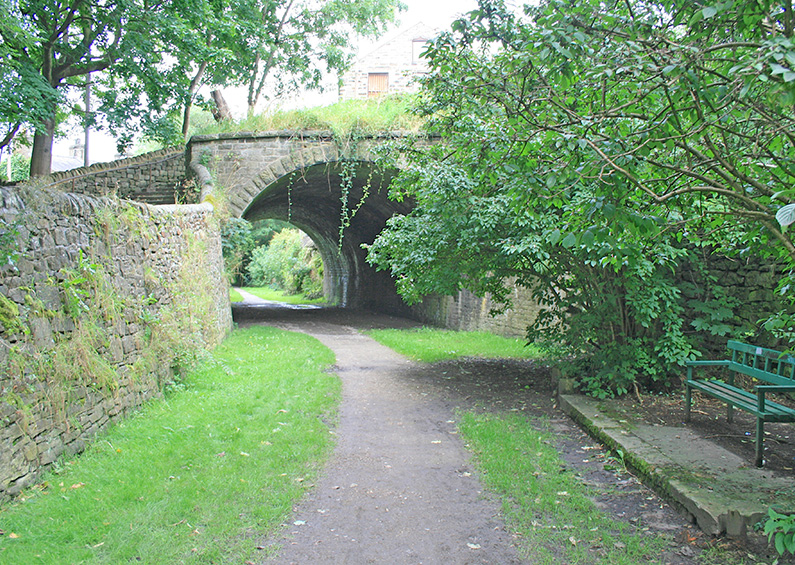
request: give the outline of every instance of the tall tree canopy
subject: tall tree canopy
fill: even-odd
[[[266,87],[265,77],[274,77],[278,86],[317,86],[322,68],[342,69],[351,56],[350,41],[356,35],[376,36],[394,19],[401,2],[395,0],[169,0],[152,3],[147,0],[0,0],[3,9],[0,18],[0,95],[0,123],[5,124],[0,139],[6,145],[22,124],[35,129],[31,174],[40,175],[50,172],[52,141],[58,121],[69,111],[68,91],[85,86],[90,74],[101,103],[96,110],[125,142],[135,130],[143,130],[156,139],[174,143],[186,131],[190,108],[201,86],[250,85],[249,104],[252,109]],[[183,127],[179,127],[178,115],[182,115]]]
[[[430,128],[442,134],[444,143],[415,155],[392,188],[395,198],[413,197],[419,203],[412,215],[395,218],[370,249],[369,261],[394,271],[401,291],[410,298],[467,288],[506,298],[506,278],[532,288],[546,308],[531,333],[561,344],[590,363],[585,389],[597,395],[626,391],[636,379],[664,380],[694,349],[681,313],[688,302],[705,314],[701,328],[720,334],[731,330],[721,321],[731,314],[731,300],[705,284],[686,289],[673,278],[677,264],[698,262],[696,250],[711,249],[795,264],[795,247],[786,227],[795,220],[795,47],[792,6],[789,2],[745,1],[708,3],[661,1],[548,0],[516,16],[499,0],[480,0],[479,9],[459,20],[427,49],[432,72],[426,82],[422,112],[430,117]],[[777,329],[793,325],[785,314]]]

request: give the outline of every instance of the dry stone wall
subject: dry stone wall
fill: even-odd
[[[38,479],[39,473],[61,457],[81,452],[92,437],[158,394],[174,377],[173,369],[188,348],[218,341],[231,327],[228,288],[223,275],[219,232],[211,205],[155,206],[44,189],[0,188],[0,449],[0,499],[15,495]]]
[[[434,296],[425,298],[421,304],[412,308],[413,314],[424,322],[449,329],[465,331],[487,331],[507,337],[525,337],[527,328],[536,318],[540,310],[538,303],[533,299],[529,290],[521,287],[514,287],[511,295],[512,307],[496,315],[491,315],[492,309],[496,309],[500,306],[493,302],[490,295],[479,297],[468,291],[464,290],[454,297],[446,297]]]
[[[49,182],[52,187],[71,193],[80,193],[100,196],[113,195],[117,197],[152,204],[174,204],[179,197],[190,191],[190,187],[185,183],[186,173],[185,152],[183,147],[160,150],[129,158],[107,163],[102,163],[53,174],[49,177]]]

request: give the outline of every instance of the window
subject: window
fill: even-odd
[[[368,97],[373,97],[382,95],[388,93],[389,77],[388,73],[368,73]]]

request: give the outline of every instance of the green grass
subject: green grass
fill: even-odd
[[[445,330],[432,328],[421,328],[409,330],[388,329],[368,331],[368,334],[380,343],[408,357],[421,362],[433,362],[467,356],[486,358],[534,358],[542,356],[544,352],[532,345],[527,345],[520,339],[502,337],[486,332],[469,332]]]
[[[462,415],[459,427],[462,437],[475,456],[476,463],[487,486],[501,496],[503,512],[510,528],[519,535],[519,544],[524,555],[539,564],[575,563],[635,564],[647,562],[657,562],[668,541],[662,536],[646,535],[600,511],[589,497],[594,494],[572,473],[564,470],[551,436],[538,430],[526,417],[515,414],[496,415],[467,413]]]
[[[332,352],[310,337],[263,326],[236,332],[213,353],[210,360],[184,380],[184,390],[175,391],[160,401],[154,401],[95,441],[79,459],[61,463],[61,472],[46,477],[47,482],[0,510],[0,563],[164,563],[241,563],[257,554],[256,544],[275,531],[307,489],[332,446],[332,437],[322,420],[333,419],[340,396],[340,381],[323,370],[335,361]]]
[[[194,120],[195,129],[190,134],[204,134],[235,133],[245,131],[315,130],[333,131],[337,137],[345,139],[355,131],[364,134],[375,134],[399,130],[417,132],[422,124],[422,120],[409,112],[412,102],[412,97],[398,95],[365,100],[348,100],[326,106],[307,109],[278,111],[249,117],[239,121],[231,121],[217,122],[209,117],[203,118],[199,113]]]
[[[244,287],[243,290],[265,300],[275,301],[280,302],[297,305],[304,304],[325,304],[325,298],[309,299],[302,294],[292,295],[287,294],[282,291],[273,289],[267,287]]]
[[[234,289],[230,289],[230,298],[231,302],[241,302],[244,300],[242,296],[238,291]]]

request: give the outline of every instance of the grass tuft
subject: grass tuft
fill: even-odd
[[[333,353],[311,337],[263,326],[236,332],[213,352],[212,357],[163,400],[153,402],[94,442],[79,459],[61,462],[59,472],[46,476],[46,481],[0,511],[0,563],[114,563],[141,562],[149,564],[243,562],[256,554],[256,545],[275,531],[307,489],[333,445],[326,421],[334,416],[340,396],[339,379],[323,371],[334,362]]]

